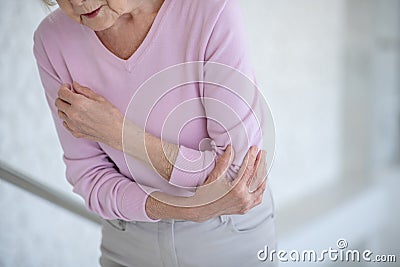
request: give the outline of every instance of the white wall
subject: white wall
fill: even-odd
[[[377,0],[346,0],[324,1],[309,0],[295,1],[252,0],[242,2],[255,66],[258,72],[258,77],[273,111],[277,128],[277,145],[276,160],[269,178],[273,188],[277,205],[279,245],[280,249],[313,249],[320,251],[331,246],[335,247],[335,242],[342,237],[346,238],[352,248],[371,249],[377,253],[396,254],[399,261],[400,233],[398,227],[400,220],[397,205],[400,201],[396,188],[400,187],[399,153],[400,149],[400,0],[381,1]],[[310,262],[298,266],[313,266]],[[340,262],[334,266],[343,266]]]
[[[270,177],[277,201],[277,206],[300,197],[309,191],[338,178],[340,170],[340,134],[341,130],[340,105],[342,82],[343,55],[345,2],[341,0],[329,1],[316,1],[311,0],[293,1],[286,0],[278,1],[252,0],[242,2],[253,60],[258,76],[259,82],[275,116],[277,145],[276,158]]]
[[[61,157],[61,151],[39,79],[32,52],[32,45],[33,31],[47,12],[38,1],[2,1],[0,12],[0,46],[1,50],[0,75],[0,159],[46,183],[72,196],[71,188],[64,178],[64,167]],[[92,224],[24,192],[0,180],[0,266],[9,267],[13,266],[28,267],[63,266],[97,266],[97,259],[99,254],[100,236],[100,228]]]

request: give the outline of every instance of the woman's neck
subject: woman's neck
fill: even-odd
[[[130,2],[131,4],[128,13],[133,17],[138,14],[143,13],[149,14],[153,13],[157,13],[164,1],[165,0],[131,0]]]
[[[122,59],[128,59],[137,49],[141,44],[147,35],[156,16],[164,1],[165,0],[157,0],[149,1],[142,1],[142,5],[136,7],[136,9],[132,9],[132,12],[126,13],[119,18],[113,26],[105,30],[96,32],[96,34],[105,47],[118,57]],[[132,0],[137,2],[142,0]]]
[[[116,22],[116,24],[120,23],[124,23],[124,20],[135,20],[135,18],[141,18],[144,16],[152,15],[157,14],[162,5],[164,1],[165,0],[131,0],[130,2],[129,9],[126,13],[120,16],[119,21]]]

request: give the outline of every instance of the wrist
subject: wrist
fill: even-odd
[[[108,144],[115,149],[121,151],[123,151],[122,142],[123,144],[123,129],[124,119],[122,114],[119,110],[115,109],[114,108],[114,112],[112,130],[108,132],[112,133],[111,134],[111,142]]]
[[[186,201],[190,198],[184,197],[173,196],[157,191],[150,194],[146,200],[145,209],[148,217],[154,220],[169,219],[194,220],[194,215],[198,215],[191,210],[194,208],[187,207]]]
[[[145,205],[145,210],[147,214],[147,215],[150,219],[155,220],[163,219],[161,215],[160,213],[159,215],[160,205],[161,204],[158,200],[154,198],[150,195],[148,195]]]

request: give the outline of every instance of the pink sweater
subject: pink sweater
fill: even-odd
[[[164,122],[173,109],[186,101],[191,100],[190,105],[182,106],[178,113],[192,116],[193,120],[176,127],[182,127],[178,138],[171,133],[163,132],[163,139],[175,143],[179,142],[180,152],[169,183],[151,169],[133,159],[127,157],[128,164],[122,152],[115,150],[104,144],[75,138],[64,128],[54,105],[60,84],[76,81],[102,95],[123,112],[127,110],[130,99],[142,84],[153,75],[168,67],[185,62],[202,61],[218,62],[233,67],[254,80],[254,74],[249,63],[240,11],[236,0],[165,0],[146,38],[136,52],[127,60],[120,59],[104,47],[92,30],[71,20],[59,8],[42,21],[34,35],[34,51],[46,97],[53,116],[58,136],[64,152],[63,159],[66,165],[66,177],[73,187],[73,191],[83,197],[88,209],[107,219],[115,219],[145,221],[152,221],[145,212],[145,203],[149,193],[159,190],[173,195],[188,196],[194,191],[189,188],[202,184],[215,165],[215,151],[217,156],[223,152],[228,144],[232,143],[235,153],[235,158],[229,172],[231,179],[235,176],[250,145],[261,145],[261,135],[257,120],[251,114],[250,108],[242,103],[239,97],[217,86],[206,84],[193,83],[178,87],[156,104],[146,124],[146,130],[156,136],[160,137]],[[223,118],[225,113],[218,105],[210,104],[204,99],[213,99],[229,105],[240,118],[249,136],[244,136],[238,132],[234,121],[228,122],[222,127],[209,118]],[[143,128],[146,115],[139,112],[132,119]],[[212,139],[212,149],[205,151],[200,145],[201,141],[206,138]],[[151,99],[152,91],[148,89],[140,101]],[[194,166],[201,171],[186,171]]]

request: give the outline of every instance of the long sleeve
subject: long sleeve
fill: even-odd
[[[73,192],[77,193],[83,198],[88,209],[106,219],[121,219],[129,221],[135,220],[140,221],[155,221],[148,217],[145,209],[145,205],[148,194],[157,190],[152,188],[146,187],[145,191],[136,183],[128,177],[120,174],[114,163],[101,148],[98,143],[73,137],[64,127],[57,114],[57,110],[54,103],[57,97],[57,92],[62,82],[50,61],[46,49],[52,49],[44,46],[39,34],[35,31],[34,42],[34,54],[36,58],[40,76],[45,91],[45,95],[53,117],[57,133],[64,152],[63,159],[66,165],[66,177],[68,181],[73,187]]]
[[[217,159],[230,143],[233,147],[235,154],[234,160],[228,171],[228,177],[234,180],[250,145],[262,148],[262,113],[257,116],[254,110],[260,110],[260,95],[255,84],[255,77],[249,61],[240,9],[236,0],[227,0],[216,21],[209,39],[205,55],[204,82],[201,95],[207,121],[207,131],[211,141],[212,150],[199,151],[180,145],[179,151],[170,180],[172,184],[185,187],[192,187],[201,185],[213,169]]]

